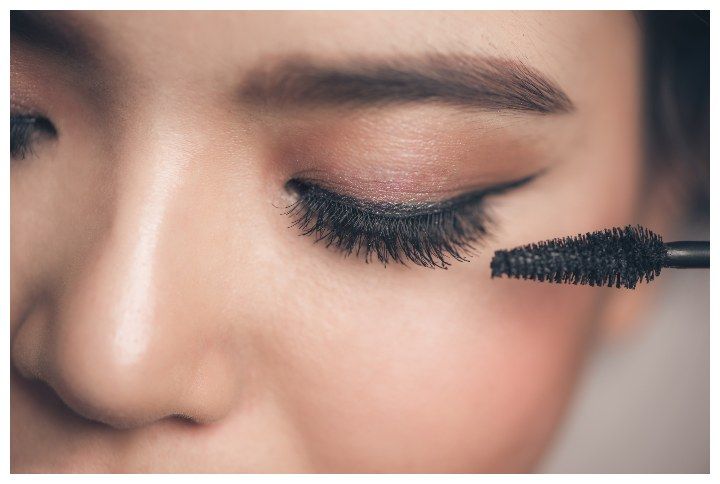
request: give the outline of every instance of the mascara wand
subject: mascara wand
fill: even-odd
[[[614,228],[570,237],[559,238],[517,247],[513,249],[496,251],[491,262],[492,278],[506,276],[512,278],[535,280],[543,282],[578,284],[594,286],[623,287],[633,289],[643,280],[649,282],[659,275],[662,268],[710,268],[709,241],[681,241],[664,243],[662,237],[639,225]]]

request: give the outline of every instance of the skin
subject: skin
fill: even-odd
[[[60,14],[96,40],[97,65],[79,70],[17,41],[11,44],[12,107],[42,111],[59,130],[57,140],[40,140],[24,160],[14,160],[11,169],[11,468],[13,472],[510,472],[533,470],[557,429],[584,360],[618,290],[489,279],[492,251],[548,238],[637,222],[641,174],[640,33],[631,14],[610,12],[254,13],[145,13],[81,12]],[[557,115],[463,111],[449,106],[418,103],[349,112],[330,108],[269,111],[238,103],[233,91],[246,73],[278,57],[299,54],[332,62],[360,56],[420,55],[433,51],[518,58],[555,81],[575,104],[574,112]],[[283,188],[287,180],[308,171],[339,192],[380,201],[430,201],[529,175],[541,169],[546,171],[529,185],[488,200],[496,224],[469,263],[454,263],[449,270],[374,263],[342,255],[298,234],[281,208],[294,200]]]

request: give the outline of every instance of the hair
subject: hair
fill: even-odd
[[[709,11],[645,11],[637,14],[644,40],[645,126],[647,181],[651,186],[661,178],[671,184],[669,196],[675,197],[673,203],[679,203],[687,210],[687,214],[709,223],[709,157],[710,147],[709,76],[709,42],[710,18]]]

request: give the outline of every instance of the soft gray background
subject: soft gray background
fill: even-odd
[[[602,346],[587,368],[569,415],[540,471],[554,473],[705,473],[709,472],[709,270],[670,270],[660,276],[664,279],[663,292],[639,329],[624,340]],[[699,228],[685,232],[690,237],[707,240],[707,230]]]

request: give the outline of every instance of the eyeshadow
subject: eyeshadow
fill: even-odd
[[[298,119],[284,119],[267,131],[267,152],[281,170],[286,169],[290,178],[299,178],[355,198],[376,202],[431,202],[452,197],[482,187],[488,187],[504,180],[513,179],[552,165],[557,161],[556,145],[540,134],[548,123],[519,124],[512,120],[489,121],[456,114],[440,108],[416,107],[367,113],[362,116],[336,118],[331,115]]]
[[[358,209],[384,216],[394,217],[411,216],[421,214],[427,215],[474,202],[483,197],[504,192],[525,185],[541,174],[541,171],[520,179],[494,185],[481,189],[468,192],[446,199],[432,202],[411,200],[407,202],[386,202],[381,200],[357,198],[346,194],[341,194],[314,183],[294,178],[286,182],[286,188],[289,192],[296,193],[301,196],[308,191],[313,191],[313,196],[325,198],[336,203],[353,206]]]

